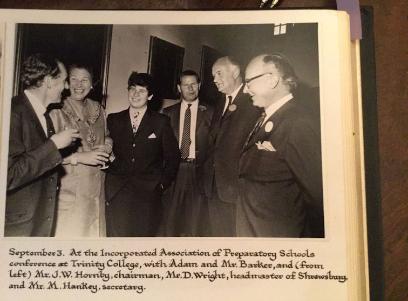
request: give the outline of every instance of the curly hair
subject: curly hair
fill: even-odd
[[[148,90],[148,95],[156,94],[154,92],[154,84],[152,76],[146,73],[140,73],[133,71],[130,75],[128,81],[128,89],[133,86],[137,86],[136,85],[144,87]]]
[[[43,81],[46,76],[50,76],[54,78],[58,76],[60,72],[58,65],[59,61],[57,58],[44,54],[38,53],[29,56],[23,63],[22,68],[21,80],[24,86],[24,88],[39,87],[43,84]]]
[[[298,83],[298,79],[293,68],[289,62],[287,58],[280,54],[266,54],[263,58],[263,63],[268,64],[272,63],[276,68],[280,74],[283,80],[284,84],[288,86],[291,92],[297,88]]]

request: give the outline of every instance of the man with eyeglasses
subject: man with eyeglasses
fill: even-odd
[[[170,117],[172,127],[175,135],[178,141],[181,154],[181,160],[176,180],[167,192],[167,200],[165,206],[165,220],[162,226],[163,236],[208,236],[208,207],[202,192],[202,185],[199,185],[201,177],[203,160],[206,156],[208,145],[208,137],[211,120],[213,113],[213,108],[204,103],[199,97],[200,85],[200,79],[198,74],[192,70],[186,70],[181,73],[177,87],[180,94],[181,102],[163,109],[163,113]]]
[[[294,70],[283,56],[265,54],[256,57],[250,61],[245,74],[245,92],[250,95],[255,106],[262,108],[261,117],[253,124],[253,128],[245,142],[239,164],[240,184],[240,200],[237,206],[237,236],[280,237],[324,237],[321,149],[319,119],[314,117],[302,104],[302,99],[292,97],[297,85],[297,80]]]
[[[238,200],[238,164],[241,151],[246,138],[259,115],[259,110],[253,106],[249,97],[243,93],[243,82],[239,64],[231,57],[220,57],[214,64],[212,68],[213,80],[219,92],[221,92],[221,97],[216,101],[209,139],[210,146],[209,155],[206,161],[205,168],[204,187],[206,195],[208,199],[211,230],[211,236],[228,237],[236,236],[235,223],[235,207]]]

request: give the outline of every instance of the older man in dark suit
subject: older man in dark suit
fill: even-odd
[[[235,60],[230,57],[222,57],[215,62],[212,68],[215,86],[223,94],[216,104],[211,126],[209,148],[208,155],[205,166],[205,178],[204,186],[206,194],[209,200],[209,211],[212,236],[235,236],[235,206],[238,199],[238,164],[241,151],[246,138],[259,115],[259,110],[253,106],[249,97],[243,93],[243,88],[242,77],[240,73],[240,66]]]
[[[239,166],[240,180],[240,200],[237,207],[237,235],[242,236],[283,237],[319,237],[324,236],[321,150],[319,119],[302,105],[302,99],[293,97],[292,92],[296,87],[296,77],[293,69],[283,56],[266,54],[255,57],[248,65],[245,76],[245,92],[251,95],[254,105],[263,109],[261,116],[255,124],[243,148]]]
[[[172,128],[178,140],[182,158],[176,180],[173,186],[170,190],[166,206],[166,220],[163,228],[165,236],[205,236],[209,235],[208,228],[208,208],[206,199],[203,195],[201,182],[202,174],[202,166],[207,153],[208,143],[208,137],[213,111],[212,107],[205,104],[199,99],[200,79],[197,73],[191,70],[186,70],[181,73],[178,88],[181,98],[181,102],[172,106],[168,107],[163,110],[164,114],[170,117]]]
[[[48,114],[47,108],[49,104],[59,102],[67,75],[64,65],[55,58],[40,54],[29,56],[24,63],[21,78],[25,88],[24,93],[12,99],[11,110],[7,184],[7,191],[5,225],[5,236],[53,236],[58,179],[58,167],[62,161],[59,150],[71,144],[74,139],[79,138],[78,131],[71,129],[55,134],[52,122]]]

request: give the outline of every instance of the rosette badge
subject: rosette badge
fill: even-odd
[[[272,121],[268,121],[265,126],[265,132],[269,133],[270,132],[272,131],[273,127],[273,123]]]
[[[206,111],[207,109],[207,107],[203,105],[199,105],[198,108],[200,111]]]
[[[229,104],[228,110],[232,112],[236,111],[237,107],[235,104],[231,104],[230,106]]]

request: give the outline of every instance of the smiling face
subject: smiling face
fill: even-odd
[[[224,59],[219,60],[213,65],[212,70],[213,80],[219,92],[226,94],[230,94],[240,85],[239,76],[239,69]]]
[[[135,109],[139,109],[143,108],[147,105],[147,101],[152,98],[152,95],[148,95],[149,93],[147,88],[139,85],[133,85],[135,86],[130,86],[128,89],[128,98],[130,106]]]
[[[69,89],[71,94],[71,98],[72,98],[79,101],[86,99],[85,98],[89,93],[91,89],[92,85],[92,79],[91,75],[86,69],[80,68],[74,68],[70,70],[69,79]]]
[[[179,85],[178,84],[178,89],[181,94],[181,98],[188,102],[192,102],[196,100],[198,97],[200,84],[197,81],[197,77],[193,75],[186,75],[181,78],[181,81]]]
[[[277,92],[277,86],[279,83],[279,73],[273,64],[264,65],[266,64],[262,62],[263,57],[261,56],[255,58],[249,63],[245,73],[245,85],[244,92],[250,95],[252,99],[255,106],[266,108],[275,100]]]

